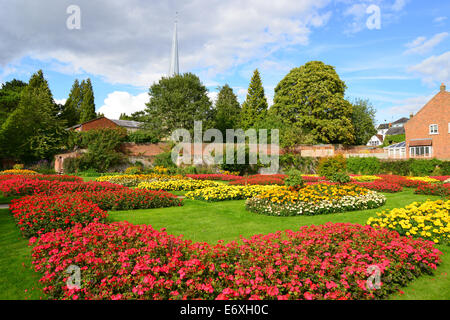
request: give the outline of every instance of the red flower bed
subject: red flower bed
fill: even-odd
[[[431,176],[429,177],[440,181],[443,182],[449,179],[450,179],[450,176],[446,175],[448,176]]]
[[[255,176],[251,176],[244,178],[242,178],[238,180],[232,181],[228,184],[233,185],[284,185],[284,180],[286,177],[286,175],[253,175]]]
[[[372,182],[352,182],[352,183],[366,188],[372,190],[383,192],[393,193],[402,191],[403,189],[401,185],[395,183],[391,183],[387,182],[384,180],[376,180]]]
[[[450,196],[450,184],[431,184],[427,185],[420,185],[415,191],[416,194],[432,195],[443,196]]]
[[[104,222],[107,216],[106,211],[101,210],[97,205],[78,196],[56,195],[49,196],[39,195],[37,196],[30,196],[11,201],[10,210],[14,217],[18,226],[24,237],[29,237],[36,236],[51,231],[59,229],[67,229],[78,223],[86,225],[94,221]]]
[[[415,180],[410,180],[405,177],[401,176],[393,175],[380,175],[382,174],[376,176],[383,178],[382,179],[383,181],[389,183],[393,184],[397,184],[403,187],[414,188],[416,188],[421,185],[428,185],[429,183],[423,181]],[[376,180],[379,181],[381,180]]]
[[[125,188],[125,187],[119,185],[106,182],[66,182],[30,179],[27,177],[16,177],[18,178],[0,181],[0,190],[6,197],[13,196],[21,196],[39,194],[48,194],[46,195],[55,194],[68,193],[82,191],[90,191],[88,192],[100,191],[117,190]]]
[[[432,273],[440,261],[441,252],[434,248],[432,242],[400,236],[398,232],[351,224],[332,224],[302,227],[299,231],[287,231],[266,235],[257,235],[249,239],[243,239],[241,244],[234,242],[226,244],[220,242],[214,246],[203,243],[193,243],[144,225],[139,226],[121,222],[109,224],[93,223],[86,226],[77,225],[66,231],[61,230],[44,234],[39,239],[31,238],[32,260],[35,270],[43,274],[41,281],[45,286],[44,291],[50,299],[365,299],[384,298],[422,273]],[[64,272],[71,264],[81,267],[81,288],[69,288],[65,285],[69,275]],[[381,271],[381,289],[370,291],[367,287],[369,266],[374,266]]]
[[[233,175],[219,174],[186,174],[186,178],[187,177],[197,180],[212,180],[231,181],[243,178],[240,176]]]
[[[120,190],[89,192],[79,192],[74,194],[75,196],[79,196],[86,200],[96,204],[103,210],[127,210],[142,209],[159,208],[175,206],[181,206],[183,201],[174,195],[165,191],[156,191],[140,189],[120,189]]]

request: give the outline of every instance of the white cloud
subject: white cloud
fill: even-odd
[[[115,91],[110,93],[104,101],[104,105],[99,108],[96,112],[102,113],[108,118],[115,119],[119,119],[121,113],[126,113],[128,116],[135,112],[144,110],[146,106],[145,105],[149,100],[148,93],[142,93],[134,96],[127,92],[119,91]]]
[[[407,54],[424,54],[430,52],[433,48],[439,44],[446,38],[450,35],[448,34],[450,33],[445,32],[437,34],[430,39],[428,41],[426,37],[419,37],[417,38],[413,41],[405,45],[410,48],[403,53]]]
[[[438,17],[437,17],[432,21],[437,24],[441,24],[449,18],[445,16],[440,16]]]
[[[416,113],[427,103],[432,99],[433,95],[429,95],[431,96],[421,96],[409,98],[402,100],[398,101],[398,104],[392,107],[388,110],[388,113],[401,116],[402,115],[408,115],[412,113]]]
[[[67,99],[63,99],[65,98],[61,99],[55,99],[55,103],[63,105],[66,103]]]
[[[435,82],[450,82],[450,51],[448,51],[439,56],[432,56],[426,59],[420,63],[407,69],[409,70],[407,71],[419,73],[423,78],[423,82],[431,84]]]
[[[403,8],[407,5],[405,4],[409,1],[405,0],[395,0],[395,1],[391,8],[392,8],[392,10],[397,12],[403,10]]]
[[[31,56],[40,60],[57,61],[51,65],[59,72],[72,73],[84,72],[101,76],[108,82],[147,87],[168,71],[174,12],[179,10],[179,46],[181,71],[194,70],[200,74],[206,73],[209,80],[219,73],[274,51],[294,45],[308,45],[311,29],[325,25],[331,14],[322,10],[332,0],[304,0],[300,1],[284,0],[249,0],[244,2],[239,0],[194,0],[187,2],[134,0],[125,2],[121,0],[95,1],[81,0],[77,2],[81,9],[81,30],[67,30],[66,25],[66,8],[74,1],[70,0],[57,0],[33,2],[22,0],[4,3],[0,12],[2,24],[2,40],[0,44],[0,65],[4,66],[25,56]]]

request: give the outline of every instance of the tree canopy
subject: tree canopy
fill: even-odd
[[[186,73],[181,75],[176,75],[172,77],[163,77],[159,82],[152,85],[149,90],[150,101],[146,105],[146,116],[145,127],[149,130],[153,131],[155,137],[160,138],[165,138],[169,136],[174,129],[182,128],[193,131],[194,125],[194,121],[205,121],[203,128],[205,128],[212,123],[212,103],[207,95],[208,91],[197,76],[191,73]]]
[[[17,107],[0,127],[0,150],[3,157],[8,157],[14,159],[27,161],[50,157],[60,148],[64,141],[66,132],[58,120],[56,106],[47,82],[44,78],[41,70],[32,75],[28,85],[21,91],[19,103]]]
[[[223,87],[219,87],[220,90],[215,105],[214,128],[220,130],[225,137],[226,133],[226,129],[237,129],[239,125],[241,109],[241,107],[231,87],[227,83]]]
[[[83,80],[81,84],[82,100],[80,106],[80,123],[83,123],[91,120],[97,118],[97,115],[95,111],[95,106],[93,89],[92,86],[91,81],[88,77],[87,81]]]
[[[375,126],[375,117],[376,111],[369,101],[369,100],[357,99],[351,104],[353,105],[351,118],[352,122],[355,132],[355,144],[360,145],[365,145],[369,141],[371,137],[377,133]]]
[[[300,127],[305,134],[310,136],[314,143],[337,143],[350,144],[354,142],[354,132],[351,120],[352,110],[352,105],[348,101],[344,99],[346,85],[339,77],[334,68],[319,61],[311,61],[300,67],[292,69],[278,85],[275,89],[274,105],[270,108],[274,115],[278,115],[289,125],[293,127]]]

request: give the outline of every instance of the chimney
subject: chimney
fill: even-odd
[[[447,91],[446,90],[446,87],[443,82],[440,87],[440,91],[443,92]]]
[[[389,123],[389,128],[393,127],[392,126],[392,123]]]
[[[412,112],[410,115],[410,119],[412,119],[414,115]]]

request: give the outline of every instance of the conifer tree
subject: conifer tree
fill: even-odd
[[[89,78],[85,81],[83,80],[81,84],[82,100],[80,107],[80,123],[83,123],[91,120],[96,118],[97,116],[95,109],[94,95],[92,87],[91,81]]]
[[[78,79],[75,79],[74,83],[72,87],[68,98],[64,106],[61,116],[62,119],[66,120],[66,126],[70,127],[80,123],[80,119],[81,103],[83,99],[82,94],[81,87]]]
[[[265,95],[264,90],[261,79],[258,69],[256,69],[252,77],[249,87],[246,99],[242,106],[241,119],[241,128],[245,130],[253,127],[259,121],[265,117],[268,108],[268,104]]]

